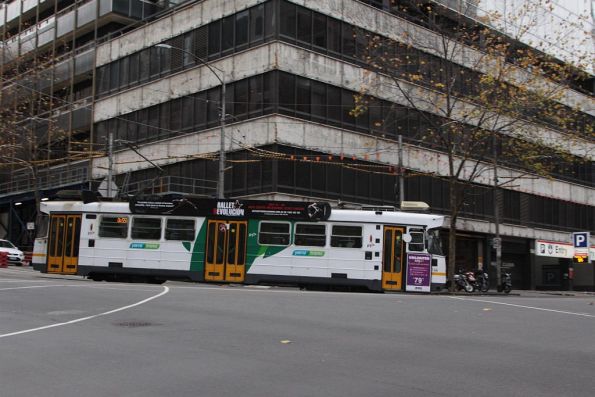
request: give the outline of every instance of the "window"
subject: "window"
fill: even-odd
[[[142,51],[141,51],[139,55],[139,82],[143,82],[148,80],[149,78],[150,61],[150,49],[146,49]]]
[[[287,2],[281,2],[280,15],[280,34],[287,37],[292,38],[296,38],[296,6]]]
[[[254,7],[250,10],[250,42],[254,42],[262,39],[264,34],[264,7],[261,3],[261,5]]]
[[[221,21],[216,21],[208,25],[208,52],[209,56],[217,55],[220,51],[221,25]]]
[[[261,222],[260,225],[259,238],[258,242],[262,245],[288,245],[290,240],[290,223],[266,222]]]
[[[347,226],[333,225],[332,228],[331,243],[331,247],[356,248],[362,248],[362,226]]]
[[[322,247],[326,245],[326,225],[310,224],[296,224],[295,231],[295,239],[294,244],[297,246],[318,246]]]
[[[422,229],[409,229],[409,233],[411,237],[411,241],[408,244],[408,250],[411,251],[424,251],[425,246],[424,245],[424,230]]]
[[[327,36],[326,38],[327,31],[326,16],[318,13],[314,13],[313,16],[314,21],[313,22],[313,44],[318,47],[326,49],[327,43]]]
[[[248,44],[249,16],[249,11],[244,11],[236,14],[235,27],[235,43],[236,47],[240,47]]]
[[[165,232],[165,239],[168,240],[193,241],[195,236],[195,221],[192,219],[167,219],[166,227]]]
[[[126,238],[128,234],[128,224],[129,218],[126,216],[102,216],[99,227],[99,237],[114,238]]]
[[[131,236],[134,239],[138,239],[159,240],[161,237],[161,218],[155,218],[133,217]]]
[[[297,39],[302,42],[310,44],[312,40],[312,13],[308,10],[298,6],[297,15]]]
[[[222,52],[225,52],[229,50],[233,50],[234,44],[234,25],[235,21],[233,16],[229,16],[231,17],[224,18],[222,22],[222,34],[221,38],[222,44]]]

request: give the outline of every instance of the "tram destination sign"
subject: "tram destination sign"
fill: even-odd
[[[135,197],[130,200],[130,209],[133,214],[142,214],[208,217],[221,218],[248,218],[271,219],[286,219],[308,221],[319,221],[328,219],[332,210],[329,204],[325,202],[272,201],[260,200],[240,200],[210,199],[179,196],[175,197],[163,196],[150,196],[148,197]]]

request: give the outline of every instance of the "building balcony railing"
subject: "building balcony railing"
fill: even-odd
[[[174,176],[162,176],[156,178],[132,182],[133,183],[125,183],[121,190],[121,195],[146,194],[186,194],[203,196],[208,197],[215,197],[217,189],[217,180],[200,179]]]
[[[65,39],[77,29],[82,29],[86,27],[91,30],[96,20],[112,13],[128,19],[142,19],[155,13],[157,9],[156,5],[143,0],[89,0],[77,3],[70,7],[40,22],[36,25],[5,41],[0,56],[0,63],[9,63],[36,49],[41,49],[56,40]]]
[[[55,189],[84,183],[88,181],[89,167],[89,163],[86,161],[80,161],[74,164],[63,165],[56,167],[40,170],[36,182],[29,170],[16,171],[12,176],[11,180],[6,182],[0,183],[0,197],[3,197],[31,192],[37,190]]]

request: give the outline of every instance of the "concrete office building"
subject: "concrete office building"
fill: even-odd
[[[405,199],[426,201],[434,212],[449,214],[446,172],[440,165],[440,152],[420,145],[412,137],[424,120],[404,103],[394,103],[396,96],[386,91],[373,98],[375,110],[353,118],[354,97],[370,73],[358,52],[358,37],[378,35],[398,40],[398,33],[406,27],[432,39],[436,33],[419,25],[417,20],[385,0],[207,0],[183,2],[155,17],[151,17],[104,41],[95,33],[89,44],[94,66],[85,70],[85,93],[77,97],[76,68],[69,70],[70,93],[65,103],[70,136],[86,135],[92,157],[50,166],[44,193],[50,195],[62,186],[96,186],[112,173],[114,190],[122,194],[140,192],[216,195],[221,143],[222,81],[225,85],[225,196],[276,199],[319,199],[371,205],[395,205],[398,176],[392,171],[397,165],[397,134],[403,135],[403,165],[409,174],[405,181]],[[549,254],[548,244],[568,244],[571,231],[595,231],[595,206],[594,162],[577,164],[572,171],[559,172],[551,179],[534,177],[502,191],[502,212],[503,262],[512,269],[515,287],[561,289],[571,260],[569,254]],[[472,198],[463,211],[456,265],[471,268],[482,266],[491,270],[494,205],[492,189],[488,182],[474,184]],[[588,109],[581,116],[582,126],[593,124],[593,76],[567,89],[563,104]],[[2,221],[5,225],[16,201],[32,200],[30,187],[18,185],[17,169],[5,176],[11,187],[2,189]],[[595,283],[593,264],[576,269],[575,288],[594,289]],[[143,15],[119,12],[114,1],[104,21],[122,25],[122,18],[143,19]],[[381,128],[377,122],[397,106],[399,130]],[[84,97],[86,125],[75,129],[78,97]],[[418,56],[427,56],[421,48],[407,49]],[[593,137],[586,137],[584,145],[594,147]],[[66,60],[72,63],[78,52],[74,51]],[[512,167],[502,164],[501,171],[506,173]],[[5,21],[8,8],[17,1],[5,4]],[[428,152],[436,159],[428,162]],[[69,175],[63,183],[59,175]],[[3,65],[12,62],[4,56]],[[3,91],[9,82],[3,79]]]

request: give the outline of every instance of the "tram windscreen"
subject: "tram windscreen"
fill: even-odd
[[[36,238],[43,238],[48,236],[49,224],[49,216],[46,214],[41,214],[38,219],[38,223],[36,229],[37,229],[36,234]]]
[[[442,247],[442,243],[440,235],[439,229],[432,229],[427,231],[427,237],[428,251],[430,254],[443,256],[444,255]]]

